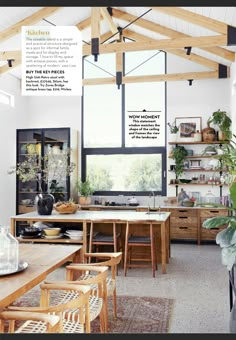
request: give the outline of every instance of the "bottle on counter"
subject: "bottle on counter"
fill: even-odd
[[[4,226],[0,226],[0,274],[2,275],[10,273],[13,273],[17,271],[19,262],[19,250],[18,243],[17,239],[12,236],[9,231],[9,228]]]

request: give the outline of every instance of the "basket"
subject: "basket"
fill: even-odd
[[[65,203],[61,202],[63,203],[56,203],[54,206],[54,208],[58,213],[63,214],[72,214],[76,212],[79,206],[79,204],[77,204],[69,202],[63,202]]]

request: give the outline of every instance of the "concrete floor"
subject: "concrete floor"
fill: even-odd
[[[168,265],[166,274],[162,274],[160,265],[155,278],[152,277],[151,268],[136,268],[128,269],[127,276],[124,277],[122,268],[119,269],[119,274],[117,278],[117,295],[147,296],[173,298],[175,300],[169,333],[229,333],[229,320],[230,316],[228,271],[221,263],[221,251],[218,245],[212,244],[205,245],[187,244],[171,244],[171,257]],[[55,273],[50,275],[55,277]]]

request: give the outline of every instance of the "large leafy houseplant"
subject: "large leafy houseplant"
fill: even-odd
[[[222,146],[222,154],[216,155],[212,157],[219,160],[219,168],[227,167],[229,174],[229,192],[231,203],[231,207],[226,207],[229,211],[229,216],[220,216],[211,218],[204,221],[202,226],[210,229],[219,227],[226,224],[226,228],[219,232],[216,237],[216,242],[222,249],[222,263],[227,266],[227,270],[231,270],[233,266],[236,261],[236,147],[236,142],[232,140],[228,143],[224,143]],[[225,206],[220,204],[211,204],[216,207],[221,207],[225,208]],[[236,138],[234,134],[234,138]]]
[[[229,141],[232,137],[231,126],[232,122],[226,111],[223,111],[219,109],[218,110],[212,113],[207,122],[210,124],[211,123],[214,125],[219,127],[220,131],[222,131],[225,139]]]

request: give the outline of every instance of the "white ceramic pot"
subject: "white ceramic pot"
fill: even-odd
[[[178,138],[177,133],[170,133],[169,136],[169,142],[177,142],[177,136]]]

